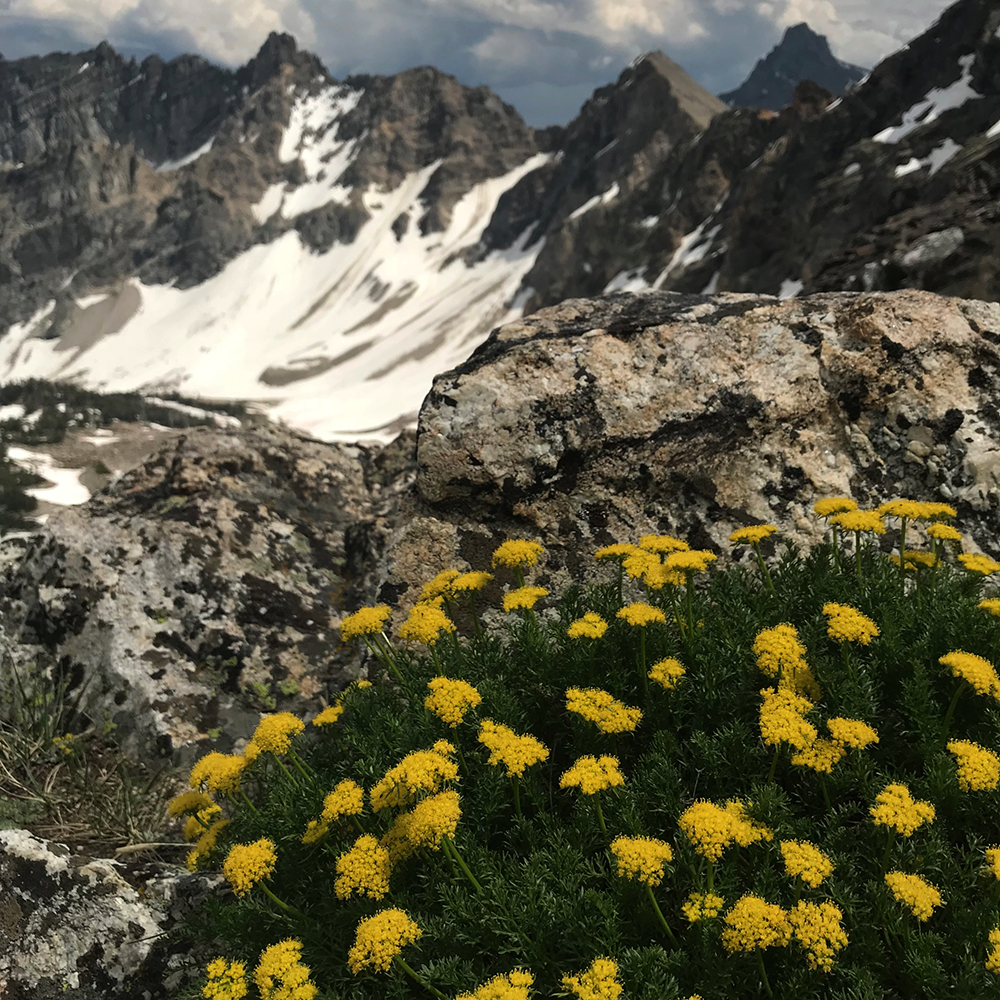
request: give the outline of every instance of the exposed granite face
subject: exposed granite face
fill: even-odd
[[[165,1000],[191,979],[199,958],[190,953],[190,944],[167,940],[163,936],[219,889],[222,878],[188,873],[167,865],[138,862],[123,863],[72,854],[66,845],[39,840],[25,830],[0,830],[0,995],[7,1000],[105,1000],[116,996],[133,1000]]]

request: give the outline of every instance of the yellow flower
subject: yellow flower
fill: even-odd
[[[928,519],[932,516],[931,505],[908,499],[895,499],[881,504],[877,509],[882,516],[888,516],[911,519]]]
[[[363,919],[357,927],[355,941],[348,953],[348,966],[351,972],[356,974],[367,968],[385,972],[389,971],[394,958],[401,952],[402,948],[418,939],[423,934],[418,925],[400,908],[388,908],[380,911],[373,916]]]
[[[735,530],[730,534],[729,539],[730,543],[734,545],[749,544],[754,545],[776,533],[779,529],[774,525],[766,524],[764,525],[749,526]]]
[[[451,589],[454,593],[471,592],[481,590],[494,580],[494,575],[487,572],[477,571],[472,571],[457,576],[451,583]]]
[[[579,638],[600,639],[607,632],[608,625],[600,615],[595,612],[587,612],[583,617],[573,622],[567,630],[568,637],[575,639]]]
[[[535,586],[526,586],[514,589],[506,593],[503,598],[503,608],[506,613],[521,609],[528,610],[532,609],[539,599],[548,596],[549,592],[546,588]]]
[[[236,961],[229,963],[223,958],[219,957],[208,963],[207,969],[208,980],[202,990],[202,997],[206,1000],[240,1000],[247,995],[246,971],[244,963]]]
[[[192,841],[199,840],[209,829],[215,816],[221,814],[221,806],[211,801],[208,806],[188,816],[184,827],[183,834],[186,841]]]
[[[811,670],[804,658],[806,649],[799,639],[796,628],[787,622],[762,630],[756,635],[752,649],[757,658],[758,668],[769,677],[780,677],[779,688],[786,688],[801,696],[819,698],[819,689]]]
[[[509,973],[495,976],[472,992],[460,994],[455,1000],[528,1000],[534,980],[532,973],[519,969],[515,969]]]
[[[403,825],[412,850],[426,847],[437,850],[442,837],[454,837],[461,814],[458,791],[448,790],[425,798],[416,804],[409,814],[409,822]]]
[[[924,551],[906,549],[903,555],[907,561],[916,565],[931,568],[939,565],[940,559],[932,553]]]
[[[895,870],[885,874],[885,881],[897,901],[909,906],[914,915],[922,922],[926,922],[932,915],[935,907],[943,905],[942,897],[938,889],[919,875],[908,874]]]
[[[292,713],[286,712],[280,712],[274,714],[263,716],[256,729],[251,740],[262,751],[266,751],[275,754],[284,754],[289,751],[291,744],[291,738],[304,730],[304,723]]]
[[[681,907],[682,912],[688,921],[692,923],[713,918],[719,914],[724,906],[724,898],[711,893],[695,893],[690,894],[687,901]]]
[[[423,586],[418,603],[429,603],[440,597],[449,598],[453,595],[453,584],[461,575],[458,570],[448,569],[440,572]]]
[[[706,571],[709,565],[719,558],[713,553],[706,550],[677,551],[668,555],[663,564],[669,570],[674,570],[686,574],[691,574]]]
[[[432,712],[451,727],[456,728],[463,720],[468,710],[479,705],[482,699],[476,688],[464,680],[455,680],[444,677],[434,677],[427,685],[432,693],[425,698],[424,707]]]
[[[779,843],[784,862],[786,873],[791,877],[797,877],[811,887],[816,888],[833,872],[834,866],[830,858],[814,845],[808,842],[790,840]]]
[[[963,553],[958,555],[958,560],[967,570],[981,574],[985,576],[991,574],[1000,570],[1000,563],[985,555],[979,554]]]
[[[598,957],[593,960],[591,964],[584,972],[577,976],[563,975],[562,984],[580,1000],[619,1000],[623,989],[618,980],[618,963],[606,957]]]
[[[988,940],[991,950],[987,956],[985,963],[987,970],[1000,975],[1000,925],[989,931]]]
[[[219,834],[230,822],[225,819],[221,819],[214,822],[202,833],[194,847],[187,857],[186,864],[189,871],[196,871],[201,860],[211,854],[215,848]]]
[[[648,534],[641,537],[639,543],[639,548],[654,553],[662,555],[677,551],[690,551],[689,543],[669,535],[662,535]]]
[[[786,912],[778,905],[768,903],[760,897],[753,894],[746,894],[738,900],[724,917],[725,927],[722,933],[722,943],[731,954],[740,951],[749,952],[774,946],[785,947],[791,938],[792,928]]]
[[[312,726],[320,727],[333,724],[345,713],[345,707],[340,704],[335,704],[326,707],[315,716],[312,720]]]
[[[391,614],[389,605],[381,604],[373,607],[365,607],[346,617],[341,621],[340,630],[342,641],[347,641],[356,637],[369,634],[378,634],[382,632]]]
[[[302,943],[294,939],[287,939],[265,949],[261,954],[254,976],[262,1000],[313,1000],[317,995],[317,989],[310,979],[310,968],[301,962]]]
[[[814,504],[813,508],[815,515],[822,517],[827,518],[836,513],[853,511],[858,509],[857,502],[850,498],[842,497],[833,497],[818,500]]]
[[[363,810],[363,789],[352,780],[343,780],[325,797],[320,821],[310,821],[302,838],[304,844],[312,843],[322,838],[328,831],[331,823],[342,817],[360,814]]]
[[[641,601],[631,603],[618,611],[616,617],[625,620],[628,624],[639,627],[644,627],[653,623],[666,623],[666,615],[659,609]]]
[[[990,848],[985,850],[985,855],[989,870],[998,881],[1000,881],[1000,847]]]
[[[482,721],[478,739],[490,752],[489,761],[491,765],[504,765],[508,776],[522,776],[527,767],[548,759],[549,751],[541,742],[531,735],[519,735],[509,728],[490,719]]]
[[[871,533],[881,535],[885,533],[886,529],[882,516],[875,510],[860,510],[856,509],[835,514],[829,517],[829,523],[834,524],[848,531]]]
[[[963,537],[960,531],[950,525],[939,523],[931,523],[926,529],[927,536],[940,540],[961,542]]]
[[[828,601],[821,609],[828,619],[828,636],[838,642],[858,642],[864,645],[870,644],[872,638],[878,637],[880,633],[876,624],[869,618],[852,607]]]
[[[655,838],[618,836],[609,846],[616,859],[618,876],[636,880],[652,887],[659,885],[664,876],[664,866],[673,860],[673,851],[669,844]]]
[[[245,896],[257,882],[269,878],[274,870],[277,859],[274,842],[266,837],[249,844],[237,844],[232,846],[222,866],[222,872],[233,888],[234,893],[239,896]]]
[[[595,559],[600,560],[614,559],[620,561],[637,550],[635,545],[628,543],[615,543],[597,549],[594,554]]]
[[[648,672],[648,677],[667,690],[674,690],[678,685],[681,679],[687,672],[684,667],[676,658],[666,658],[654,664]]]
[[[560,788],[579,787],[582,794],[591,795],[612,787],[624,785],[624,778],[619,769],[619,759],[613,756],[601,756],[599,759],[588,755],[579,758],[560,778]]]
[[[451,633],[456,630],[456,626],[440,608],[432,604],[425,604],[417,603],[411,610],[407,620],[399,630],[400,639],[419,642],[432,647],[441,635]]]
[[[452,744],[439,740],[432,749],[410,752],[396,765],[390,768],[370,792],[370,799],[373,810],[378,811],[387,807],[407,806],[416,796],[417,791],[438,792],[444,783],[456,780],[458,776],[458,765],[450,758],[454,750]]]
[[[837,952],[847,946],[848,938],[842,927],[843,912],[831,902],[815,903],[800,901],[787,914],[795,938],[806,951],[808,964],[812,970],[831,971],[834,958]]]
[[[375,837],[367,834],[359,837],[352,848],[340,855],[335,863],[337,876],[334,886],[336,896],[340,899],[348,899],[354,894],[380,900],[389,892],[390,859],[388,851],[378,843]]]
[[[994,753],[973,742],[961,740],[952,740],[947,743],[947,750],[956,757],[958,766],[958,780],[960,788],[965,791],[995,790],[1000,782],[1000,758]]]
[[[534,566],[539,558],[544,552],[544,547],[536,541],[517,540],[508,539],[495,550],[492,557],[492,567],[503,566],[513,569],[517,568]]]
[[[788,688],[767,688],[760,691],[763,701],[759,712],[761,737],[769,746],[776,746],[785,741],[801,752],[817,741],[818,733],[815,727],[805,719],[805,714],[814,707],[813,703]]]
[[[724,808],[706,800],[698,800],[684,811],[678,821],[681,830],[690,840],[696,851],[711,861],[717,861],[727,847],[734,843],[745,846],[762,839],[769,841],[773,838],[772,830],[754,821],[747,815],[743,804],[735,800],[728,800]]]
[[[217,752],[211,752],[198,760],[192,768],[190,774],[190,785],[192,789],[199,789],[204,784],[210,793],[234,793],[239,789],[241,774],[247,762],[243,756],[222,754]]]
[[[643,711],[628,706],[616,699],[606,691],[590,688],[584,689],[573,687],[566,690],[566,704],[567,710],[580,715],[588,721],[595,723],[602,732],[607,733],[632,732],[641,720]]]
[[[1000,702],[1000,678],[991,662],[979,656],[961,651],[952,651],[939,658],[939,663],[951,668],[953,675],[965,681],[979,694],[984,695],[991,694]]]
[[[1000,599],[994,598],[990,598],[980,601],[977,607],[986,611],[994,617],[1000,617]]]
[[[190,791],[179,794],[168,803],[168,816],[173,817],[199,812],[215,805],[210,796],[200,791]]]
[[[625,573],[632,579],[644,579],[651,573],[662,568],[660,559],[652,553],[639,549],[634,549],[622,562],[622,567]]]
[[[926,801],[913,799],[907,785],[891,783],[876,797],[876,805],[869,810],[875,825],[885,825],[891,827],[904,836],[909,837],[924,823],[933,823],[936,813],[932,804]]]
[[[879,742],[879,737],[876,731],[870,726],[859,720],[836,717],[827,720],[826,725],[834,740],[848,747],[855,749],[862,749],[871,744]]]
[[[791,756],[791,763],[796,766],[803,766],[808,767],[819,773],[832,773],[832,769],[846,753],[844,745],[836,741],[819,738],[814,742]]]

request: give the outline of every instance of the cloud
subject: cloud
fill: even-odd
[[[189,50],[232,67],[251,57],[270,31],[287,31],[321,58],[336,78],[356,73],[391,74],[416,65],[432,64],[469,85],[489,84],[534,126],[568,121],[594,89],[614,79],[633,57],[651,49],[663,49],[708,89],[716,93],[738,85],[759,58],[778,42],[785,27],[803,20],[829,37],[838,57],[869,67],[927,27],[948,4],[948,0],[621,0],[0,0],[0,49],[8,59],[57,49],[82,50],[106,38],[121,51],[142,57],[154,51],[167,58]]]

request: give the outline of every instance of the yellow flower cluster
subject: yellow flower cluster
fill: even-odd
[[[842,759],[846,752],[845,746],[837,741],[820,738],[811,744],[792,755],[791,760],[792,765],[807,767],[819,773],[831,773],[834,766]]]
[[[827,719],[826,725],[834,740],[852,749],[862,749],[871,744],[879,743],[879,737],[877,731],[863,721],[838,717]]]
[[[660,685],[666,690],[674,690],[686,672],[685,668],[676,658],[666,658],[654,664],[648,672],[648,677]]]
[[[834,866],[830,858],[816,846],[810,842],[789,840],[780,842],[780,848],[784,861],[786,873],[791,877],[797,877],[812,888],[818,887],[834,870]]]
[[[779,687],[789,689],[797,694],[816,699],[820,694],[819,687],[811,670],[805,659],[806,648],[799,639],[797,629],[789,623],[783,623],[771,628],[762,630],[756,635],[752,648],[757,660],[758,668],[767,676],[779,678]]]
[[[1000,880],[1000,847],[990,848],[985,850],[985,856],[987,860],[988,869],[999,882]]]
[[[196,871],[201,860],[213,852],[216,846],[218,837],[222,830],[228,825],[229,821],[225,819],[221,819],[214,822],[199,836],[194,848],[189,853],[186,859],[186,866],[190,872]],[[189,835],[189,831],[186,827],[185,834],[187,840],[193,839],[193,835]],[[221,811],[217,805],[213,811]],[[189,822],[194,821],[194,816]]]
[[[952,651],[939,658],[939,663],[951,668],[953,675],[967,682],[978,694],[985,695],[991,694],[1000,702],[1000,679],[994,666],[991,662],[979,656],[961,651]]]
[[[301,962],[302,943],[297,940],[287,939],[267,948],[261,955],[254,976],[262,1000],[313,1000],[317,995],[317,989],[310,979],[310,968]]]
[[[566,690],[566,706],[568,711],[578,714],[588,721],[593,722],[604,733],[632,732],[641,720],[643,711],[628,706],[614,698],[611,694],[600,689],[571,687]]]
[[[768,903],[756,894],[746,894],[737,901],[724,917],[725,928],[722,933],[722,943],[731,954],[740,951],[749,952],[774,946],[785,947],[791,939],[792,928],[786,913],[779,905]]]
[[[965,568],[971,572],[975,572],[985,576],[989,575],[1000,570],[1000,563],[985,555],[979,554],[963,553],[958,555],[958,560]]]
[[[348,899],[354,894],[380,900],[389,892],[390,859],[388,851],[371,835],[366,834],[359,837],[351,849],[341,854],[336,861],[336,870],[337,876],[334,886],[336,896],[340,899]]]
[[[200,791],[187,791],[173,798],[168,804],[168,816],[174,817],[202,811],[215,805],[210,796]]]
[[[373,607],[365,607],[352,614],[347,616],[341,621],[340,632],[343,641],[370,634],[381,634],[392,613],[389,605],[381,604]]]
[[[924,923],[932,916],[934,908],[944,904],[939,890],[920,876],[915,874],[908,874],[895,870],[885,874],[885,881],[897,901],[909,906],[914,915]]]
[[[432,647],[441,635],[454,632],[457,628],[440,607],[434,604],[424,603],[419,603],[414,605],[410,612],[407,620],[399,629],[400,639],[418,642]]]
[[[921,502],[908,499],[895,499],[881,504],[877,509],[881,515],[918,520],[927,520],[939,516],[956,516],[957,512],[954,508],[947,504],[932,502]]]
[[[779,689],[769,688],[761,689],[762,702],[759,713],[759,721],[761,736],[765,743],[771,746],[777,746],[785,741],[800,752],[816,742],[818,735],[816,728],[804,716],[815,707],[813,703],[790,689],[783,687]]]
[[[748,544],[755,545],[779,531],[776,525],[768,524],[749,526],[734,530],[729,537],[730,543],[734,545]]]
[[[817,903],[800,901],[788,912],[788,920],[796,940],[806,951],[807,961],[811,969],[827,972],[831,971],[835,954],[850,943],[842,925],[843,914],[839,907],[829,902]]]
[[[687,575],[706,571],[709,565],[718,559],[716,554],[706,550],[676,551],[667,556],[663,564],[666,570],[679,572]]]
[[[869,618],[852,607],[828,601],[821,609],[828,619],[828,636],[838,642],[858,642],[863,645],[869,645],[873,637],[878,637],[880,633],[876,624]]]
[[[950,525],[941,523],[933,523],[926,528],[926,533],[929,537],[940,540],[961,542],[963,537],[960,531]]]
[[[292,713],[286,712],[280,712],[262,717],[251,739],[252,743],[259,747],[261,751],[270,752],[277,755],[286,754],[290,749],[292,737],[304,731],[304,723]]]
[[[824,518],[828,518],[837,513],[858,510],[857,502],[850,498],[842,497],[832,497],[818,500],[814,503],[813,510],[816,515]]]
[[[682,905],[681,910],[686,919],[691,923],[714,918],[720,913],[724,906],[724,898],[712,893],[694,893],[690,894],[687,901]]]
[[[986,611],[994,617],[1000,617],[1000,599],[996,598],[989,598],[980,601],[977,607]]]
[[[885,534],[886,528],[882,517],[877,510],[863,510],[855,509],[834,514],[828,518],[828,522],[849,531],[878,534],[879,535]]]
[[[448,599],[453,596],[453,584],[461,575],[457,569],[447,569],[440,572],[423,586],[420,597],[417,603],[433,603],[438,598]]]
[[[231,847],[222,867],[223,874],[232,887],[235,894],[242,897],[248,893],[257,882],[269,878],[274,870],[277,859],[274,842],[266,837],[249,844],[236,844]]]
[[[458,576],[451,582],[450,586],[451,590],[454,594],[479,591],[487,586],[494,578],[493,574],[481,571],[471,571]]]
[[[482,699],[477,689],[466,681],[441,677],[436,677],[427,683],[432,693],[425,698],[424,706],[452,728],[456,728],[463,720],[468,710],[479,705]]]
[[[995,790],[1000,782],[1000,758],[993,752],[973,742],[961,740],[952,740],[947,743],[947,750],[956,757],[958,766],[958,780],[960,788],[964,791],[972,791]]]
[[[602,756],[598,758],[588,755],[579,758],[560,778],[560,788],[579,787],[582,794],[591,795],[609,788],[623,785],[625,780],[620,771],[618,758],[613,756]]]
[[[617,978],[619,970],[617,962],[607,957],[597,957],[584,972],[577,976],[563,975],[562,984],[580,1000],[620,1000],[623,989]]]
[[[661,610],[646,603],[640,601],[629,604],[618,611],[616,617],[624,620],[632,626],[643,627],[655,623],[666,623],[666,616]]]
[[[357,927],[355,941],[348,953],[348,966],[351,972],[356,974],[367,968],[385,972],[389,971],[393,960],[405,946],[417,940],[422,934],[420,927],[400,908],[388,908],[362,920]]]
[[[509,591],[503,596],[503,610],[508,613],[517,610],[531,610],[539,599],[548,596],[549,591],[543,587],[526,585]]]
[[[503,566],[514,569],[533,566],[537,563],[538,559],[544,552],[544,547],[536,541],[518,540],[508,539],[493,552],[492,559],[492,567]]]
[[[567,630],[568,637],[574,639],[582,638],[599,639],[606,633],[608,626],[607,622],[596,612],[586,612],[583,617],[573,622]]]
[[[302,838],[302,844],[314,843],[324,836],[333,822],[344,816],[359,815],[363,810],[363,789],[353,781],[348,779],[340,782],[325,798],[322,813],[319,821],[310,821]]]
[[[494,977],[471,993],[467,992],[459,995],[455,1000],[529,1000],[534,978],[532,973],[520,969],[516,969],[508,973]]]
[[[328,706],[320,711],[312,720],[312,726],[320,727],[333,724],[338,721],[345,711],[345,706],[339,703]]]
[[[651,887],[659,885],[664,876],[664,865],[673,860],[673,851],[669,844],[658,839],[645,837],[631,837],[619,836],[611,843],[610,848],[616,860],[618,875],[641,882]]]
[[[640,537],[639,548],[646,551],[662,555],[678,551],[689,551],[690,547],[688,543],[673,536],[667,535],[646,534]]]
[[[490,752],[489,761],[491,765],[504,765],[508,776],[522,776],[526,768],[548,759],[549,751],[541,742],[531,735],[519,735],[506,726],[487,719],[482,722],[478,739]]]
[[[717,861],[727,847],[734,843],[744,847],[763,839],[769,841],[773,839],[773,832],[765,826],[754,821],[747,815],[745,806],[737,800],[729,800],[723,808],[707,800],[698,800],[684,811],[678,821],[680,828],[692,843],[696,851],[711,861]]]
[[[461,814],[458,793],[452,789],[422,799],[411,810],[397,816],[392,826],[382,839],[381,844],[388,852],[392,865],[404,860],[423,847],[438,850],[442,837],[454,837]]]
[[[991,948],[987,956],[985,963],[987,970],[1000,975],[1000,925],[990,931],[988,937],[988,942]]]
[[[207,974],[208,980],[202,991],[202,997],[206,1000],[240,1000],[247,995],[246,971],[244,963],[236,961],[229,963],[223,958],[219,957],[208,963],[207,968]]]
[[[609,545],[598,548],[594,554],[595,559],[600,560],[608,560],[612,559],[620,561],[637,551],[637,546],[630,543],[614,543]]]
[[[430,750],[415,751],[408,754],[396,765],[390,768],[369,793],[373,810],[378,811],[387,807],[407,806],[415,797],[417,791],[437,792],[445,782],[454,781],[458,776],[458,765],[450,758],[454,751],[454,746],[446,741],[437,741]]]
[[[198,760],[190,771],[190,788],[199,790],[203,785],[212,793],[230,794],[239,790],[242,772],[248,762],[244,756],[223,754],[213,751]]]
[[[186,820],[183,833],[186,841],[192,841],[197,840],[207,832],[213,822],[213,817],[221,813],[221,807],[216,803],[209,800],[209,805],[189,816]]]
[[[922,800],[914,800],[907,786],[902,784],[892,783],[876,796],[876,805],[869,810],[875,825],[889,826],[905,837],[910,837],[922,824],[934,822],[936,813],[932,804]]]

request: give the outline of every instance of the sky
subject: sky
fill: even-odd
[[[301,47],[317,53],[335,79],[362,72],[389,75],[413,66],[431,64],[471,86],[488,84],[534,127],[568,123],[596,88],[612,81],[635,56],[661,48],[711,92],[733,89],[780,39],[785,27],[803,21],[828,38],[838,58],[869,68],[928,27],[949,4],[947,0],[553,0],[0,0],[0,52],[8,59],[54,51],[81,51],[106,39],[120,52],[140,58],[155,53],[167,58],[191,51],[223,65],[236,66],[251,58],[271,30],[294,34]]]

